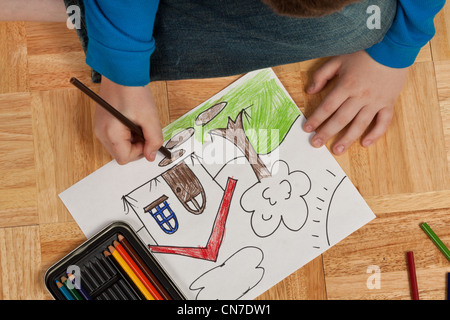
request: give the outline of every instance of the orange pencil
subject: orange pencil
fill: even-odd
[[[121,267],[128,275],[133,282],[139,290],[144,296],[147,300],[155,300],[153,296],[151,294],[146,288],[125,260],[118,251],[113,246],[109,246],[108,248],[111,254]]]
[[[118,241],[114,241],[113,243],[115,248],[130,267],[136,275],[141,281],[154,298],[156,300],[164,300],[157,290],[151,283],[148,278],[144,275],[140,268],[139,268],[135,262],[123,247]]]
[[[153,272],[150,269],[135,250],[129,241],[121,234],[119,234],[118,237],[119,242],[128,254],[134,261],[138,266],[147,278],[160,294],[164,300],[174,300],[171,296],[160,282]]]

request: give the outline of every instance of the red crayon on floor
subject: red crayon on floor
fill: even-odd
[[[412,251],[408,251],[407,254],[408,265],[409,277],[410,281],[411,295],[413,300],[419,300],[418,284],[417,283],[416,272],[415,267],[414,254]]]

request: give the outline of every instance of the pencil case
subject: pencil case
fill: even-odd
[[[185,297],[168,274],[152,255],[131,227],[125,222],[119,221],[111,224],[86,241],[53,265],[45,273],[44,278],[45,286],[55,300],[185,300]]]

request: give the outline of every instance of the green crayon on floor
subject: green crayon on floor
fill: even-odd
[[[427,223],[422,223],[420,226],[429,237],[435,244],[448,260],[450,261],[450,251],[445,245],[434,232],[429,226]]]

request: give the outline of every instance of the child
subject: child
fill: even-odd
[[[327,56],[333,56],[315,72],[308,93],[313,94],[320,92],[329,80],[338,75],[338,82],[304,124],[304,130],[308,132],[316,131],[310,143],[318,148],[339,132],[344,132],[331,149],[338,155],[344,153],[353,142],[363,135],[362,145],[368,147],[385,133],[393,115],[394,104],[403,86],[409,66],[413,64],[418,52],[434,35],[433,19],[443,6],[446,0],[245,0],[207,0],[199,1],[177,0],[65,0],[66,6],[77,5],[82,9],[85,28],[77,30],[86,51],[88,65],[94,70],[93,82],[101,82],[100,94],[144,129],[145,143],[130,143],[131,134],[123,125],[101,108],[97,106],[94,124],[97,136],[118,163],[124,164],[143,156],[152,162],[163,139],[156,109],[151,93],[146,86],[150,81],[223,76],[242,73],[261,68]],[[0,0],[8,4],[15,0]],[[379,19],[373,24],[371,19]],[[374,126],[367,130],[373,121]]]

